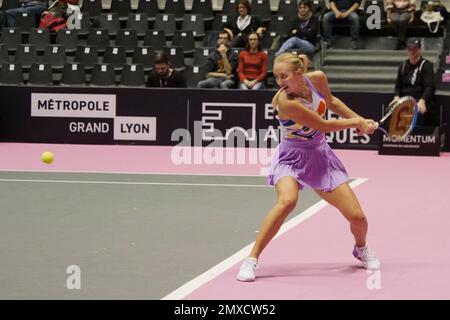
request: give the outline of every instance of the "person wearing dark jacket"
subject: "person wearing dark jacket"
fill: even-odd
[[[404,96],[411,96],[416,99],[419,110],[419,117],[417,123],[419,125],[429,125],[431,126],[438,125],[439,121],[434,99],[435,91],[435,78],[433,64],[428,60],[422,57],[421,43],[420,39],[415,38],[411,38],[407,40],[408,59],[401,63],[399,67],[395,87],[395,93],[394,102]]]
[[[219,33],[217,49],[210,54],[205,67],[207,74],[207,79],[203,80],[198,83],[198,88],[217,88],[228,89],[235,88],[237,84],[237,72],[238,56],[236,52],[229,47],[230,39],[229,32],[223,31]]]
[[[184,88],[187,86],[183,74],[171,68],[169,60],[166,53],[157,53],[154,58],[154,69],[149,75],[147,81],[147,87],[173,87]]]
[[[310,59],[313,57],[315,49],[315,42],[319,29],[319,21],[317,17],[313,15],[311,8],[312,4],[310,0],[302,0],[298,5],[298,15],[291,23],[291,33],[292,37],[285,41],[275,55],[277,56],[291,49],[299,49],[302,53],[307,54]]]
[[[257,32],[261,38],[263,32],[267,29],[262,26],[261,21],[256,17],[251,15],[251,8],[250,4],[248,0],[240,0],[237,5],[237,9],[238,15],[234,18],[228,23],[224,27],[224,31],[228,32],[232,41],[230,45],[232,47],[236,47],[243,48],[247,45],[248,41],[248,36],[250,32]]]

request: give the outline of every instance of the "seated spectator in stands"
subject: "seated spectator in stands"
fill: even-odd
[[[266,28],[262,27],[262,25],[260,21],[257,17],[251,16],[250,4],[248,0],[240,0],[237,5],[237,9],[238,15],[236,18],[232,18],[229,23],[225,24],[224,29],[226,31],[229,33],[232,41],[231,43],[231,47],[243,48],[247,45],[248,35],[251,32],[257,32],[261,37]]]
[[[330,7],[331,11],[327,12],[323,15],[322,21],[323,33],[324,39],[328,47],[332,47],[332,24],[336,19],[341,20],[348,20],[351,24],[350,32],[351,36],[351,48],[355,50],[359,48],[358,44],[359,40],[359,34],[360,22],[359,15],[357,11],[360,5],[361,0],[330,0]]]
[[[174,87],[183,88],[187,87],[186,82],[182,73],[175,70],[170,67],[170,62],[166,53],[157,53],[154,58],[154,67],[153,71],[149,75],[147,81],[147,87]]]
[[[420,16],[420,20],[426,24],[427,24],[430,33],[437,33],[440,27],[440,26],[444,26],[445,29],[446,27],[449,16],[447,9],[441,4],[439,0],[434,0],[436,1],[431,1],[424,7],[421,15]]]
[[[207,79],[203,80],[198,83],[198,88],[215,88],[230,89],[236,87],[237,76],[236,73],[238,57],[237,53],[229,47],[230,39],[229,32],[223,31],[219,33],[217,49],[209,55],[205,67],[207,74]]]
[[[447,26],[450,16],[448,11],[446,7],[439,1],[441,0],[432,0],[430,4],[430,1],[427,5],[432,7],[432,10],[440,13],[444,20],[443,22],[445,26]]]
[[[422,57],[421,40],[416,38],[410,38],[407,42],[408,59],[401,63],[399,67],[395,87],[395,94],[394,101],[404,96],[412,96],[417,100],[419,109],[418,125],[438,125],[439,121],[439,115],[436,109],[435,100],[435,76],[432,62]]]
[[[262,49],[259,35],[255,32],[251,32],[248,37],[248,43],[246,49],[240,52],[238,63],[238,74],[240,82],[239,89],[251,89],[256,90],[265,88],[264,82],[267,76],[268,58],[267,54]]]
[[[315,49],[315,42],[319,29],[319,20],[311,11],[312,4],[310,0],[301,0],[298,5],[298,16],[291,21],[290,38],[283,43],[280,49],[276,52],[276,56],[280,55],[280,54],[292,49],[299,49],[302,53],[307,54],[312,61]]]
[[[5,19],[7,27],[16,27],[16,19],[17,15],[24,13],[34,14],[36,18],[36,23],[37,21],[36,27],[39,23],[40,17],[47,7],[47,0],[19,0],[20,4],[19,8],[10,9],[5,12]]]
[[[76,5],[78,5],[79,0],[51,0],[47,9],[42,13],[39,25],[39,28],[43,29],[47,28],[51,31],[57,31],[68,28],[67,24],[67,20],[70,14],[75,13],[80,13],[80,8]],[[73,10],[69,10],[69,5],[71,5]],[[71,26],[71,28],[75,28],[77,26]]]
[[[68,10],[68,4],[73,5],[77,5],[79,4],[79,0],[50,0],[48,9],[42,14],[44,14],[48,12],[54,15],[54,16],[62,18],[67,19],[69,15]]]
[[[386,9],[387,15],[386,17],[387,23],[392,25],[395,34],[398,38],[397,46],[396,50],[401,50],[405,49],[406,45],[406,39],[408,24],[410,24],[414,21],[416,8],[415,1],[413,0],[386,0]]]

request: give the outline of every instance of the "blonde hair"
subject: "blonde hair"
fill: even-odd
[[[286,52],[285,52],[276,57],[275,62],[274,60],[274,65],[278,63],[289,63],[292,67],[293,70],[299,70],[303,73],[307,72],[310,61],[307,55],[302,54],[298,55],[294,53]]]

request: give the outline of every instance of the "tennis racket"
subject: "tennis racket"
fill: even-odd
[[[384,116],[378,123],[378,128],[386,135],[399,141],[403,141],[412,131],[416,123],[418,115],[418,108],[416,100],[410,96],[404,96],[398,100],[390,103],[387,108],[387,112]]]

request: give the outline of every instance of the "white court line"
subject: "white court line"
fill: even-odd
[[[240,250],[233,255],[226,259],[207,271],[173,291],[160,300],[181,300],[197,289],[218,276],[248,256],[255,242],[253,242]],[[274,238],[275,239],[306,220],[315,214],[321,209],[328,205],[327,201],[321,200],[298,215],[282,225],[279,231]],[[358,178],[349,184],[352,189],[367,181],[367,178]],[[234,277],[233,279],[229,281],[234,281]]]
[[[229,184],[195,183],[190,183],[152,182],[138,182],[116,181],[99,181],[77,180],[47,180],[35,179],[37,180],[29,179],[0,179],[0,182],[20,182],[43,183],[52,183],[75,184],[101,184],[124,185],[156,185],[179,186],[191,186],[224,187],[245,187],[266,188],[270,187],[263,184],[254,185],[252,184]]]
[[[166,173],[156,172],[121,172],[113,171],[115,172],[107,171],[68,171],[40,170],[18,170],[4,169],[0,168],[0,173],[5,172],[9,172],[40,173],[67,173],[72,174],[72,173],[76,174],[80,173],[93,174],[109,174],[113,175],[114,174],[119,175],[123,174],[128,175],[126,174],[133,175],[163,175],[174,176],[172,175],[181,176],[216,176],[223,177],[221,176],[234,177],[266,177],[266,175],[260,174],[255,174],[251,175],[247,174],[239,174],[217,173],[191,173],[185,172],[187,173],[179,172],[181,173],[171,172]]]

